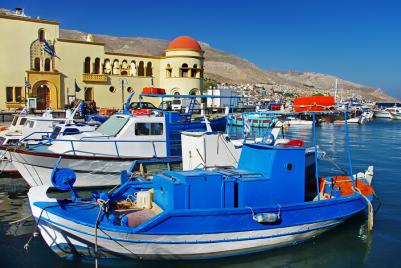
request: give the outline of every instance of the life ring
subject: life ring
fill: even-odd
[[[137,110],[133,110],[132,109],[131,114],[138,115],[152,115],[153,113],[154,112],[150,109],[135,109]]]

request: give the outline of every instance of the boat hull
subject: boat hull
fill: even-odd
[[[63,158],[58,166],[72,169],[76,173],[77,179],[75,185],[77,187],[112,186],[120,184],[120,179],[119,175],[122,170],[128,170],[132,164],[134,160],[143,159],[145,158],[128,158],[85,156],[62,155],[51,153],[42,153],[20,149],[15,149],[17,150],[10,151],[12,163],[30,187],[44,185],[52,185],[51,180],[51,174],[60,156]]]
[[[390,112],[390,115],[391,119],[396,120],[401,120],[401,114],[400,113]]]
[[[368,203],[359,195],[355,194],[349,197],[315,202],[307,202],[294,205],[282,206],[281,211],[282,221],[269,224],[255,222],[252,218],[252,214],[249,208],[224,210],[219,213],[201,210],[196,210],[185,213],[181,211],[172,211],[160,214],[156,218],[137,227],[120,231],[114,227],[110,228],[100,225],[96,241],[94,224],[96,216],[91,223],[83,223],[73,217],[60,214],[52,210],[52,206],[58,206],[58,202],[43,202],[40,192],[40,187],[35,187],[30,189],[28,194],[33,215],[38,223],[39,230],[45,241],[53,251],[61,257],[68,259],[79,257],[95,257],[94,247],[97,242],[99,258],[125,258],[141,260],[180,260],[218,258],[253,253],[296,244],[312,238],[340,224],[352,216],[366,209]],[[272,211],[276,208],[260,208],[257,210]],[[98,207],[96,203],[92,205],[93,212],[98,211]]]

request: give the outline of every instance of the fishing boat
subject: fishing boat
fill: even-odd
[[[94,193],[91,199],[80,199],[72,187],[74,176],[70,171],[61,169],[54,172],[52,180],[59,189],[72,190],[73,199],[59,199],[47,197],[48,186],[32,187],[28,194],[31,208],[41,235],[52,250],[61,257],[74,260],[78,257],[101,259],[106,258],[129,258],[139,260],[149,260],[172,259],[177,260],[217,258],[253,253],[296,244],[312,238],[339,225],[357,213],[370,209],[375,198],[374,191],[369,182],[370,172],[358,177],[352,176],[323,177],[319,179],[317,191],[314,200],[307,200],[305,196],[305,148],[274,148],[261,144],[245,144],[241,154],[238,169],[220,169],[212,171],[166,171],[154,176],[152,181],[128,181],[112,192]]]
[[[306,120],[300,119],[294,116],[287,116],[286,119],[286,121],[284,122],[286,126],[312,126],[313,122],[314,121],[308,120]]]
[[[32,187],[28,194],[30,204],[37,228],[47,244],[59,256],[66,259],[88,258],[96,261],[112,258],[126,258],[136,260],[179,260],[219,258],[253,253],[296,244],[315,237],[341,224],[351,217],[361,212],[367,211],[369,231],[373,226],[373,213],[376,197],[372,186],[373,166],[364,173],[353,174],[351,162],[349,158],[349,174],[345,176],[320,176],[316,155],[314,163],[314,173],[307,172],[305,146],[272,146],[262,142],[261,144],[244,144],[237,168],[218,168],[211,170],[167,171],[155,175],[151,181],[126,180],[126,172],[121,172],[121,186],[108,192],[94,192],[91,198],[84,199],[79,197],[73,186],[76,177],[73,171],[55,166],[51,178],[53,186],[62,191],[70,191],[70,199],[49,197],[47,193],[49,186]],[[347,156],[350,157],[348,137],[346,133]],[[314,147],[318,145],[314,126]]]
[[[254,113],[247,113],[245,116],[242,114],[231,115],[228,119],[228,124],[234,126],[244,126],[244,121],[246,126],[247,125],[252,128],[268,128],[271,126],[274,116],[267,113],[261,112],[256,112]]]
[[[8,151],[15,146],[23,143],[24,146],[42,143],[42,141],[51,138],[53,139],[70,135],[81,132],[85,132],[94,131],[99,124],[95,122],[90,123],[86,122],[75,122],[74,117],[79,108],[79,103],[68,118],[54,118],[50,110],[48,110],[40,116],[25,114],[15,114],[10,126],[7,130],[0,132],[0,174],[4,175],[11,174],[19,174],[18,170],[12,165],[11,157]]]
[[[180,131],[202,131],[206,129],[205,121],[199,120],[192,120],[191,114],[161,110],[141,109],[130,110],[128,101],[125,113],[115,114],[93,132],[86,132],[74,134],[64,137],[50,138],[46,144],[24,147],[16,147],[9,151],[13,163],[27,183],[31,186],[44,185],[50,185],[50,175],[55,164],[60,156],[62,157],[61,166],[74,169],[78,177],[77,186],[81,187],[115,185],[119,183],[118,175],[120,171],[129,169],[133,161],[138,159],[167,158],[181,156]],[[211,128],[215,131],[224,130],[226,123],[226,116],[210,120]],[[190,95],[193,99],[197,97]]]

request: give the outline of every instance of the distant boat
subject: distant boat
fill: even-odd
[[[396,120],[401,120],[401,109],[392,109],[394,110],[390,110],[389,112],[391,119]]]

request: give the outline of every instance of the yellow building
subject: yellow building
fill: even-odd
[[[165,56],[151,56],[121,53],[112,53],[105,50],[105,44],[93,42],[93,37],[89,34],[86,41],[69,40],[59,38],[59,22],[32,18],[24,15],[22,10],[8,11],[0,8],[0,110],[22,108],[26,97],[36,98],[37,104],[37,109],[41,110],[49,107],[53,109],[63,109],[66,104],[75,97],[87,101],[95,101],[98,107],[113,108],[120,108],[130,92],[135,91],[135,97],[141,92],[142,88],[151,86],[164,88],[167,94],[200,94],[203,89],[203,66],[204,61],[203,52],[198,42],[190,37],[182,36],[173,40],[165,50]],[[55,49],[57,57],[53,57],[43,49],[46,42]],[[25,79],[29,82],[31,87],[25,91]],[[75,92],[75,82],[82,90]],[[158,105],[160,100],[148,100]]]

